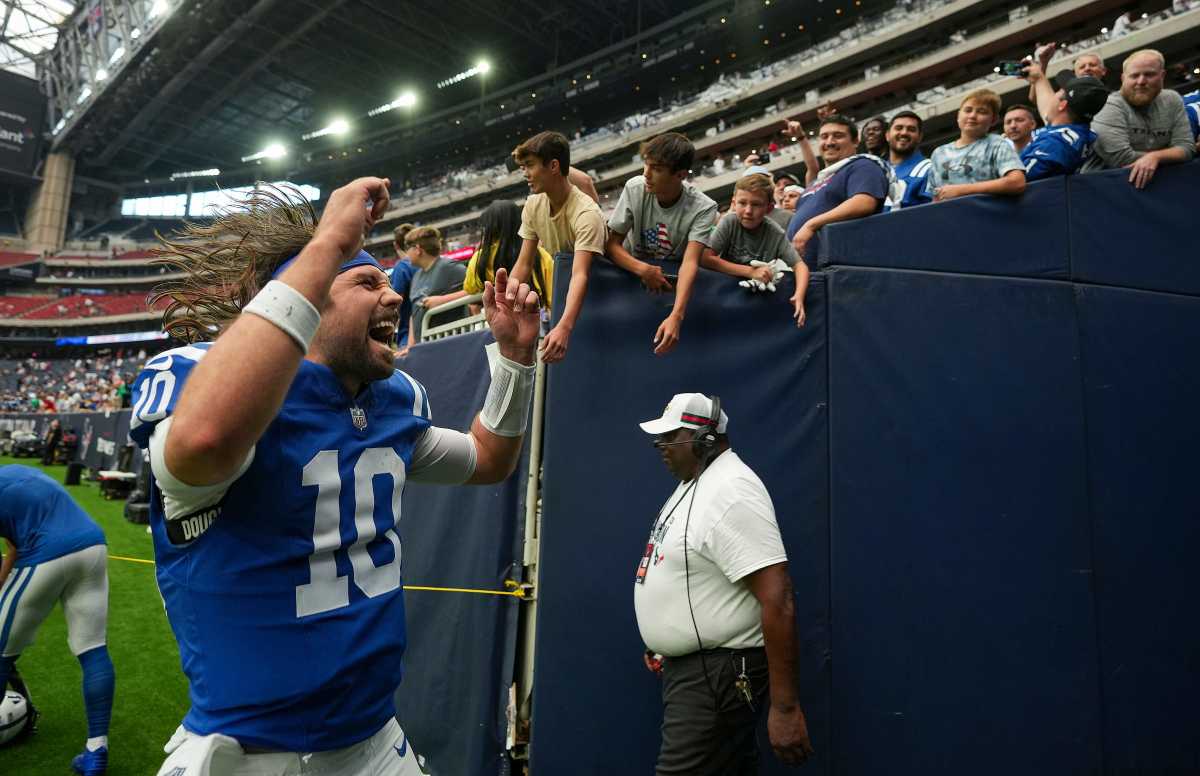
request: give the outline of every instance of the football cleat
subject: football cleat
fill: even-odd
[[[107,770],[108,758],[108,750],[106,746],[94,751],[86,750],[72,759],[72,769],[82,776],[104,776]]]

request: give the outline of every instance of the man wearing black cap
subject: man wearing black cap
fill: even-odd
[[[651,525],[647,546],[635,574],[634,601],[639,630],[647,649],[645,665],[662,676],[664,709],[661,746],[655,776],[749,776],[757,772],[756,722],[764,708],[768,708],[768,733],[773,750],[784,763],[800,764],[812,753],[805,718],[797,699],[796,644],[792,589],[785,552],[770,497],[760,479],[731,449],[726,434],[728,419],[718,400],[698,393],[674,395],[661,417],[639,424],[644,432],[653,435],[666,467],[681,482]]]
[[[1035,63],[1028,68],[1028,77],[1037,95],[1037,103],[1047,126],[1034,133],[1033,139],[1020,153],[1021,162],[1025,165],[1027,181],[1075,173],[1091,154],[1096,135],[1090,128],[1091,119],[1106,105],[1109,92],[1098,79],[1091,77],[1075,77],[1073,71],[1064,71],[1055,78],[1060,87],[1055,91],[1044,75],[1039,65]]]

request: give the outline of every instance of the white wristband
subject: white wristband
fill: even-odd
[[[494,434],[504,437],[515,437],[523,435],[528,423],[531,397],[533,392],[536,369],[535,365],[523,365],[502,356],[497,356],[489,390],[482,410],[479,415],[481,423]]]
[[[305,354],[320,322],[320,315],[318,311],[306,297],[288,285],[278,280],[271,280],[243,309],[243,313],[250,313],[267,320],[292,337]]]

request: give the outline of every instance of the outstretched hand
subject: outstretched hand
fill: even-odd
[[[529,288],[528,284],[511,282],[505,269],[501,268],[496,271],[495,282],[486,282],[483,297],[483,303],[485,316],[502,356],[527,365],[534,364],[534,346],[540,330],[540,311],[538,295]]]

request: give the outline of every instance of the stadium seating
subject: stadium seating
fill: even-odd
[[[0,251],[0,267],[6,267],[19,265],[33,262],[41,259],[38,254],[33,253],[10,251]]]

